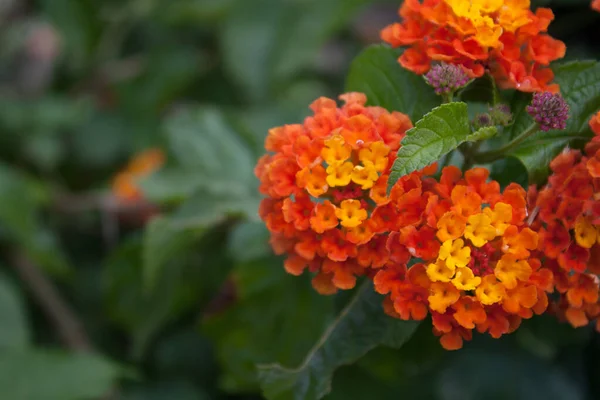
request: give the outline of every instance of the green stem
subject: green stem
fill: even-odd
[[[539,126],[534,123],[524,131],[518,136],[511,141],[500,148],[476,154],[472,154],[471,158],[474,162],[479,163],[489,163],[501,158],[511,150],[515,148],[525,140],[532,135],[539,131]]]
[[[443,101],[443,105],[444,104],[453,102],[454,93],[453,92],[449,92],[449,93],[442,96]]]
[[[471,168],[472,168],[475,163],[474,159],[473,154],[477,153],[477,152],[481,146],[482,142],[476,142],[471,145],[468,149],[468,150],[463,152],[464,159],[463,168],[462,166],[463,171],[465,171]]]

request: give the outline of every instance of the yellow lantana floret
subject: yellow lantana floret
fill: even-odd
[[[504,234],[509,225],[509,224],[512,219],[512,206],[506,203],[499,202],[495,205],[493,210],[490,208],[485,208],[483,212],[487,216],[491,219],[491,224],[496,230],[496,236],[500,236]]]
[[[354,166],[351,176],[352,181],[361,186],[362,190],[367,190],[373,187],[375,182],[378,180],[379,176],[375,167],[372,163],[366,162],[364,166],[360,165]]]
[[[388,156],[390,152],[390,148],[382,141],[378,141],[370,144],[368,148],[364,148],[359,151],[359,160],[364,164],[372,164],[377,172],[382,172],[387,168],[388,162]]]
[[[532,270],[528,262],[524,260],[518,260],[511,254],[505,254],[498,262],[494,270],[495,275],[503,284],[508,289],[512,289],[516,287],[519,281],[526,281],[530,277]]]
[[[496,277],[493,275],[488,275],[483,277],[480,284],[476,290],[476,297],[482,304],[487,305],[491,305],[500,302],[506,294],[506,290],[502,283],[497,281]]]
[[[460,297],[460,293],[453,285],[449,283],[439,282],[433,282],[430,287],[430,294],[428,298],[430,309],[437,312],[442,313],[442,314],[446,312],[447,308],[458,301]]]
[[[505,1],[506,0],[471,0],[472,7],[480,10],[485,13],[492,13],[497,11],[501,8]]]
[[[582,247],[589,249],[600,239],[599,232],[595,226],[591,222],[589,218],[581,214],[577,219],[575,225],[575,238],[578,244]]]
[[[453,241],[449,240],[445,241],[440,248],[439,253],[439,258],[446,261],[446,264],[451,268],[462,267],[466,267],[470,260],[471,249],[464,246],[464,241],[461,239],[457,239]]]
[[[463,236],[466,225],[466,220],[461,216],[452,211],[448,211],[438,220],[437,225],[438,230],[436,235],[439,240],[443,242],[450,240],[458,239],[459,237]]]
[[[473,271],[467,267],[460,267],[462,268],[457,268],[455,277],[452,280],[452,284],[458,289],[467,291],[474,290],[478,287],[481,282],[481,278],[474,275]]]
[[[354,228],[360,225],[363,221],[367,219],[367,210],[362,209],[360,201],[352,199],[353,200],[345,200],[341,202],[340,206],[336,208],[335,213],[336,217],[340,220],[341,225],[347,228]]]
[[[503,30],[501,26],[495,24],[491,18],[488,17],[484,17],[479,20],[475,21],[476,29],[475,39],[481,46],[485,47],[498,48],[501,44],[499,39],[502,34]]]
[[[321,153],[322,158],[331,166],[335,165],[339,165],[345,162],[351,156],[352,150],[351,146],[347,144],[344,140],[340,135],[337,135],[332,137],[324,142],[325,146],[322,150]]]
[[[492,220],[489,216],[483,213],[479,213],[471,216],[468,219],[468,224],[465,229],[464,233],[464,237],[470,240],[473,245],[477,247],[481,247],[489,241],[494,239],[496,236],[496,229],[491,224]]]
[[[521,27],[526,25],[531,22],[531,18],[529,16],[530,0],[504,0],[504,5],[500,8],[497,20],[500,25],[502,26],[505,31],[513,33]]]
[[[455,268],[450,268],[444,260],[438,259],[436,263],[432,263],[427,266],[426,272],[429,278],[433,282],[450,282],[455,272]]]
[[[352,172],[355,166],[350,162],[345,162],[342,164],[331,164],[326,168],[327,176],[326,180],[328,185],[331,187],[335,187],[346,186],[350,183]]]

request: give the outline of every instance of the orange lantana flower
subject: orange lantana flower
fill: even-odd
[[[548,304],[546,292],[553,290],[553,272],[542,266],[537,253],[539,234],[527,225],[529,211],[526,190],[512,183],[501,192],[498,182],[488,182],[489,172],[481,167],[466,172],[464,177],[456,167],[447,167],[442,170],[440,179],[424,178],[413,189],[407,178],[390,197],[398,202],[412,190],[416,190],[421,198],[427,198],[427,203],[423,206],[417,201],[412,208],[405,208],[403,212],[412,214],[412,218],[397,218],[396,232],[389,235],[388,249],[406,258],[398,260],[406,264],[407,253],[426,262],[419,264],[420,290],[427,287],[429,295],[417,297],[431,314],[434,325],[434,333],[440,337],[440,342],[447,350],[460,348],[464,340],[469,340],[473,329],[498,337],[515,329],[522,319],[545,311]],[[392,287],[408,291],[412,286],[406,275],[393,273],[399,267],[385,264],[379,269],[374,279],[376,289],[381,293],[388,294],[392,305],[404,304],[404,293],[399,290],[387,290]],[[405,310],[395,309],[396,315],[408,315]],[[418,300],[412,296],[411,304]]]
[[[539,226],[542,233],[539,247],[547,265],[552,269],[554,285],[560,296],[552,305],[553,310],[563,319],[575,327],[586,325],[591,321],[596,321],[596,327],[600,329],[600,305],[599,301],[600,283],[596,274],[600,273],[600,175],[596,174],[595,161],[600,158],[600,113],[596,113],[589,121],[589,126],[596,136],[586,145],[584,152],[568,149],[557,156],[550,164],[552,172],[547,185],[540,190],[535,205],[539,212],[532,228]]]
[[[548,67],[551,61],[564,57],[566,48],[564,43],[547,35],[548,26],[555,16],[549,8],[538,8],[535,13],[530,10],[530,1],[482,0],[428,0],[421,2],[417,0],[405,0],[399,11],[402,22],[390,25],[381,32],[382,39],[394,47],[408,47],[400,57],[399,62],[402,66],[418,74],[427,74],[433,63],[440,62],[459,65],[472,77],[481,77],[487,69],[503,88],[511,88],[526,92],[549,91],[558,92],[558,86],[550,83],[554,75]]]
[[[264,155],[257,164],[255,172],[261,183],[259,189],[264,196],[259,214],[271,232],[271,243],[275,252],[288,256],[284,266],[289,273],[297,275],[306,270],[314,273],[313,285],[321,294],[332,294],[338,289],[350,289],[355,286],[357,276],[365,275],[370,268],[378,269],[395,260],[408,260],[409,254],[401,255],[402,250],[389,251],[388,246],[388,233],[396,228],[399,211],[403,209],[399,202],[392,202],[386,193],[388,176],[405,131],[412,126],[407,116],[397,112],[391,113],[380,107],[366,107],[366,95],[359,93],[349,93],[339,97],[346,103],[339,108],[333,99],[321,98],[311,104],[313,115],[306,118],[302,124],[287,125],[271,129],[265,141],[265,147],[269,154]],[[408,200],[419,202],[420,196],[421,173],[415,173],[400,184],[402,189],[414,190]],[[417,316],[424,313],[415,310]]]
[[[144,151],[136,155],[129,163],[124,170],[117,174],[112,183],[112,191],[116,198],[121,201],[134,201],[142,199],[143,195],[135,181],[149,175],[161,168],[165,161],[165,156],[162,150],[156,148],[152,148]]]

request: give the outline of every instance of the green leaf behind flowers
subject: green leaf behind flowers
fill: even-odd
[[[346,82],[346,91],[352,91],[361,92],[367,95],[369,104],[383,107],[391,111],[397,111],[407,114],[413,122],[419,119],[432,109],[440,104],[440,100],[432,88],[427,85],[423,78],[401,67],[396,60],[402,52],[383,45],[373,45],[364,50],[352,63]]]
[[[259,374],[264,395],[268,400],[308,400],[319,399],[329,393],[333,374],[337,368],[354,362],[372,349],[382,344],[393,347],[401,347],[413,334],[420,322],[396,320],[384,313],[382,306],[382,297],[375,292],[371,283],[366,281],[358,290],[355,296],[325,332],[298,368],[288,369],[278,364],[261,366]]]

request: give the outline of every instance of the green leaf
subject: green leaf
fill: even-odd
[[[223,222],[229,217],[251,217],[251,219],[258,220],[258,211],[259,200],[257,196],[242,198],[231,198],[227,196],[217,197],[201,190],[191,196],[170,216],[160,216],[152,219],[146,228],[144,235],[143,262],[144,268],[144,279],[147,289],[151,290],[155,285],[162,270],[171,258],[200,239],[209,228]]]
[[[437,398],[441,400],[485,399],[494,400],[585,400],[584,390],[577,380],[571,378],[566,370],[562,370],[557,364],[552,365],[525,353],[518,351],[513,347],[504,346],[500,343],[490,343],[486,348],[472,347],[456,352],[439,375],[432,383],[436,389]]]
[[[269,243],[270,233],[263,222],[247,222],[239,224],[233,229],[229,238],[228,247],[229,252],[236,261],[242,262],[249,261],[268,256],[272,251]],[[243,248],[245,251],[238,251]]]
[[[10,242],[24,250],[30,258],[46,270],[55,275],[63,275],[68,271],[69,265],[65,259],[54,234],[42,225],[40,216],[41,208],[48,203],[49,196],[44,184],[6,165],[0,164],[0,227],[7,236]]]
[[[205,230],[203,226],[192,228],[175,223],[167,217],[163,216],[159,216],[152,219],[147,226],[144,235],[143,260],[144,270],[144,281],[148,289],[154,288],[161,273],[162,268],[173,256],[187,247],[192,243],[198,240],[204,234]]]
[[[402,141],[402,146],[398,152],[398,156],[392,167],[388,187],[390,188],[403,176],[425,167],[435,161],[439,160],[442,156],[455,149],[461,144],[468,140],[473,140],[490,134],[492,130],[486,129],[478,133],[472,133],[468,116],[467,103],[456,102],[442,105],[434,109],[417,122],[415,126],[407,132],[406,136]]]
[[[238,0],[224,24],[221,39],[221,47],[227,71],[243,88],[248,97],[255,100],[263,100],[278,87],[278,83],[285,82],[303,69],[313,65],[321,47],[334,32],[343,27],[361,4],[365,4],[366,0],[292,0],[288,1],[272,0],[255,0],[251,2],[244,0]]]
[[[16,287],[10,282],[6,276],[0,274],[0,321],[2,321],[2,329],[0,329],[0,349],[5,350],[16,350],[26,348],[30,341],[30,334],[28,324],[26,320],[25,311],[20,294],[18,292]]]
[[[222,194],[226,190],[228,194],[244,197],[255,192],[257,181],[253,174],[255,159],[250,149],[226,121],[224,116],[219,110],[210,108],[198,108],[196,109],[186,109],[175,114],[166,121],[165,128],[171,148],[180,167],[188,171],[193,171],[204,178],[203,187],[212,193]]]
[[[286,365],[298,365],[334,317],[334,297],[319,295],[311,286],[309,275],[298,277],[287,274],[281,266],[281,259],[272,256],[235,265],[232,274],[236,297],[236,301],[223,311],[206,316],[203,322],[203,330],[215,344],[218,359],[223,373],[219,380],[220,387],[227,392],[243,393],[260,391],[256,364],[280,362]],[[237,249],[239,253],[246,249]]]
[[[540,132],[523,142],[512,155],[521,161],[528,170],[530,183],[542,183],[549,173],[549,163],[555,157],[568,145],[577,145],[589,140],[592,134],[587,122],[600,108],[600,63],[595,61],[580,61],[561,64],[554,68],[555,74],[555,82],[560,85],[561,93],[569,105],[570,109],[570,116],[565,130],[554,130],[547,132]],[[507,135],[513,138],[534,122],[524,109],[528,96],[517,96],[516,101],[521,109],[519,113],[515,115],[515,121]]]
[[[260,199],[257,194],[246,198],[232,198],[225,196],[213,196],[205,192],[199,191],[191,196],[183,203],[179,209],[174,212],[171,218],[172,225],[174,229],[198,229],[211,226],[223,221],[229,217],[259,221],[257,209],[258,210]]]
[[[95,40],[97,24],[96,15],[87,2],[72,0],[40,0],[40,6],[43,13],[53,24],[60,33],[60,37],[65,39],[65,45],[70,62],[67,65],[74,70],[80,70],[86,65],[92,50],[94,40]]]
[[[129,332],[132,341],[131,356],[137,360],[144,356],[146,349],[157,333],[167,325],[181,317],[183,313],[195,314],[213,299],[229,272],[231,264],[226,251],[226,232],[213,229],[201,238],[194,241],[186,239],[188,246],[179,245],[178,251],[171,253],[158,270],[152,290],[148,290],[145,267],[141,261],[143,255],[142,238],[135,237],[122,244],[110,258],[104,268],[107,305],[112,320]]]
[[[150,383],[134,389],[126,391],[123,395],[119,397],[119,400],[205,400],[210,400],[212,397],[208,394],[187,381],[175,380],[174,381],[156,382]]]
[[[78,400],[92,398],[98,398],[109,393],[116,381],[123,373],[122,369],[100,355],[88,354],[73,354],[60,351],[34,350],[10,351],[0,353],[0,391],[3,397],[12,400],[30,400],[34,399],[55,400]]]
[[[20,173],[6,165],[0,165],[0,223],[9,231],[10,235],[20,240],[26,241],[30,236],[34,235],[38,225],[37,214],[40,208],[45,202],[46,198],[46,194],[41,183],[25,175]]]
[[[208,386],[214,383],[214,377],[218,368],[214,354],[214,347],[212,342],[207,338],[200,334],[195,326],[190,326],[176,332],[167,336],[162,336],[159,342],[152,346],[154,350],[152,360],[157,376],[184,379],[200,384]]]
[[[364,50],[352,62],[345,86],[346,91],[353,91],[366,93],[370,105],[380,106],[392,111],[397,111],[407,114],[413,122],[418,120],[429,111],[440,104],[440,99],[421,77],[401,67],[397,60],[402,52],[383,45],[373,45]]]
[[[220,179],[216,177],[205,174],[202,170],[196,170],[189,168],[180,168],[174,167],[160,170],[148,177],[143,178],[138,182],[146,198],[151,201],[159,203],[164,203],[179,202],[188,198],[197,192],[204,192],[215,197],[239,199],[258,196],[256,188],[248,182],[245,184],[236,178],[228,179],[224,177]]]
[[[413,334],[420,322],[407,322],[394,319],[383,312],[381,296],[374,291],[371,282],[366,282],[359,289],[356,295],[325,332],[300,366],[294,369],[287,369],[278,364],[260,367],[260,380],[265,397],[270,400],[302,400],[320,399],[330,391],[333,373],[341,366],[352,363],[364,355],[370,350],[382,344],[393,347],[401,347]]]
[[[227,217],[236,217],[258,219],[258,208],[260,200],[257,189],[257,181],[253,174],[255,160],[251,150],[227,122],[220,111],[213,109],[186,109],[169,118],[166,124],[166,129],[172,150],[179,164],[178,167],[159,172],[144,180],[142,187],[148,190],[151,198],[166,201],[185,199],[179,208],[175,210],[171,216],[154,219],[146,229],[144,244],[144,275],[148,288],[152,288],[163,267],[172,256],[198,239],[205,230],[224,221]]]
[[[208,63],[205,55],[195,47],[178,46],[169,48],[160,47],[147,55],[148,59],[145,62],[145,68],[135,79],[126,81],[117,87],[121,108],[135,119],[140,115],[154,115],[158,113],[165,107],[181,96],[183,92],[194,82]]]
[[[137,182],[143,193],[145,198],[154,203],[166,203],[182,201],[204,185],[207,179],[206,177],[193,170],[189,170],[181,168],[171,168],[167,167],[159,170],[151,175],[143,178]]]
[[[481,103],[489,107],[501,102],[500,94],[493,77],[489,74],[485,74],[485,75],[472,81],[464,88],[459,91],[457,96],[459,100],[468,103]]]
[[[235,5],[235,0],[181,0],[176,2],[168,1],[161,4],[162,7],[156,7],[156,17],[169,23],[177,26],[184,25],[212,24],[219,23]]]

